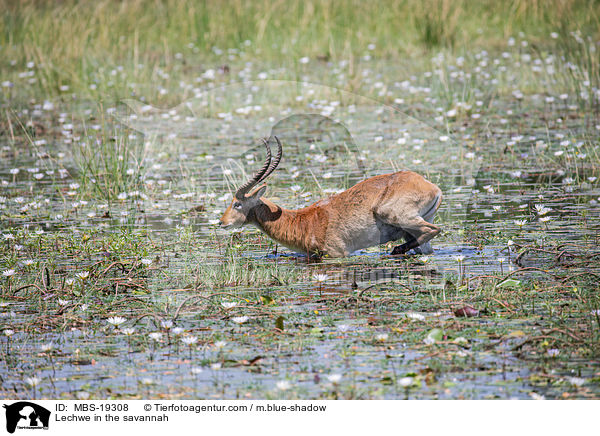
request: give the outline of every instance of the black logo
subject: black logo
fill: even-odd
[[[16,428],[23,429],[48,429],[51,412],[43,407],[31,402],[21,401],[23,402],[17,402],[10,405],[2,405],[6,410],[6,426],[8,433],[14,433]]]

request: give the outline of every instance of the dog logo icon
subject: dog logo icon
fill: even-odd
[[[23,402],[17,402],[10,405],[2,405],[6,410],[6,428],[9,433],[14,433],[17,428],[22,429],[48,429],[51,412],[43,407],[31,402],[21,401]]]

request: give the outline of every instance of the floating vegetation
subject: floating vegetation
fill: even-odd
[[[441,2],[440,15],[419,9],[409,27],[418,33],[407,41],[424,52],[404,58],[389,47],[391,26],[376,24],[371,31],[352,36],[337,25],[327,48],[305,31],[295,43],[266,27],[256,40],[256,11],[237,35],[227,34],[227,14],[205,34],[163,33],[169,53],[154,53],[144,43],[134,62],[123,62],[134,52],[128,36],[121,45],[105,34],[91,36],[92,46],[75,68],[73,61],[80,40],[29,51],[16,23],[28,13],[41,29],[51,29],[49,11],[11,6],[4,22],[0,133],[0,392],[3,398],[275,398],[279,399],[526,398],[599,398],[600,296],[597,289],[600,276],[600,186],[597,35],[589,32],[586,1],[569,13],[550,8],[548,22],[535,13],[505,23],[541,23],[532,34],[508,27],[513,36],[491,37],[460,3]],[[239,185],[262,161],[260,138],[275,134],[287,147],[280,168],[270,177],[267,196],[288,208],[300,208],[338,192],[367,177],[404,169],[419,171],[441,187],[445,196],[436,222],[444,231],[432,241],[434,254],[397,259],[387,256],[394,244],[370,248],[346,258],[313,262],[278,245],[253,228],[225,232],[217,223]],[[324,16],[308,8],[303,23],[319,35],[327,27]],[[88,18],[86,8],[76,9],[82,24],[105,15],[101,7]],[[561,12],[580,23],[582,29],[570,29]],[[239,11],[262,7],[233,2]],[[188,17],[186,8],[177,6],[173,16]],[[465,34],[482,40],[465,46]],[[114,47],[114,58],[97,54]]]

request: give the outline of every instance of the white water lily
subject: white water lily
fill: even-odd
[[[277,390],[278,389],[284,391],[285,391],[291,388],[291,384],[289,381],[285,380],[281,380],[276,383]]]
[[[325,282],[329,277],[327,274],[315,274],[314,276],[313,274],[313,279],[319,283]]]
[[[47,353],[51,351],[54,347],[54,346],[53,342],[49,342],[51,343],[44,344],[40,347],[41,351],[45,353]]]
[[[247,316],[241,316],[237,317],[231,318],[232,321],[238,324],[242,324],[248,321],[249,317]]]
[[[552,209],[540,204],[536,204],[534,207],[538,215],[542,216],[545,215],[551,211],[552,211]]]
[[[33,387],[37,386],[41,381],[42,380],[38,377],[35,376],[31,377],[27,377],[25,380],[25,382],[29,385]]]
[[[162,339],[162,333],[158,332],[152,332],[151,334],[150,332],[148,336],[153,340],[158,342],[159,341]]]
[[[189,346],[193,345],[194,344],[198,341],[198,337],[196,336],[186,336],[181,339],[183,343]]]
[[[518,226],[520,228],[521,228],[528,222],[525,220],[514,220],[514,224]]]
[[[412,385],[414,381],[413,377],[402,377],[398,382],[400,386],[406,388]]]
[[[109,317],[107,320],[108,323],[116,327],[126,322],[126,319],[122,317],[118,316],[113,316],[115,317]]]
[[[335,384],[338,384],[341,380],[343,375],[336,373],[328,375],[327,374],[327,378],[331,383]]]
[[[425,320],[425,317],[421,314],[416,313],[412,312],[408,312],[405,316],[408,318],[416,320],[421,321]]]
[[[76,275],[79,279],[84,280],[88,278],[89,276],[89,272],[87,271],[81,271],[83,272],[76,273]]]
[[[586,381],[584,378],[576,377],[570,377],[566,380],[572,385],[578,387],[582,386],[585,382]]]

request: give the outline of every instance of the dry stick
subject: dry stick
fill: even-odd
[[[205,300],[209,302],[211,304],[224,311],[224,308],[223,308],[216,303],[211,300],[210,296],[203,296],[195,295],[197,296],[192,296],[185,299],[179,306],[175,312],[173,319],[175,321],[178,317],[180,312],[185,305],[189,302],[193,300]]]
[[[363,294],[373,288],[377,286],[382,285],[388,283],[392,283],[390,282],[384,282],[375,284],[369,286],[364,289],[359,293],[358,298],[363,298]],[[408,286],[401,283],[396,283],[398,284],[404,288],[412,292],[412,291],[415,291]]]
[[[563,330],[556,328],[554,328],[547,332],[546,333],[558,332],[570,337],[575,340],[581,342],[583,342],[583,339],[582,339],[573,333],[569,332],[567,328],[567,330]]]
[[[100,271],[99,275],[104,275],[113,267],[117,265],[121,266],[123,273],[126,269],[126,265],[119,261],[116,261],[112,263],[101,272]]]
[[[532,337],[525,340],[511,349],[511,351],[514,351],[519,349],[523,347],[525,344],[539,340],[546,339],[550,339],[568,344],[572,344],[571,343],[570,341],[559,338],[549,335],[540,335],[538,336]]]
[[[109,278],[108,280],[112,281],[115,285],[119,285],[125,287],[133,287],[142,289],[145,291],[150,292],[150,290],[144,286],[136,282],[132,281],[124,281],[123,282],[124,278]],[[104,289],[102,288],[97,288],[100,289]]]
[[[520,265],[521,258],[526,254],[531,251],[541,252],[549,254],[553,254],[555,255],[557,254],[555,250],[548,250],[535,247],[527,246],[523,247],[521,252],[517,255],[514,261],[517,265]],[[568,250],[564,250],[564,251],[559,254],[561,255]]]
[[[40,291],[40,292],[42,295],[46,295],[47,293],[47,292],[35,284],[27,284],[29,285],[25,285],[13,291],[12,295],[15,296],[16,293],[24,289],[28,288],[33,287]]]
[[[495,279],[499,278],[497,276],[489,275],[477,275],[479,276],[474,276],[469,279],[472,281],[483,278]]]
[[[148,312],[137,317],[134,321],[134,325],[135,325],[141,320],[144,318],[149,317],[153,317],[155,321],[155,325],[158,329],[160,327],[160,323],[162,320],[160,316],[154,313],[150,312]]]
[[[148,302],[138,297],[131,296],[127,296],[121,298],[117,300],[109,306],[112,308],[116,306],[120,306],[128,303],[129,302],[136,302],[144,304],[147,308],[151,307]]]
[[[561,285],[562,284],[577,277],[585,275],[591,275],[595,277],[600,279],[600,275],[589,271],[584,271],[586,272],[582,272],[571,275],[565,278],[561,281]]]
[[[509,312],[514,313],[514,311],[510,308],[508,304],[503,302],[502,301],[495,298],[493,298],[491,299],[495,301],[507,309]],[[512,306],[514,308],[516,307],[513,305],[509,305]]]
[[[548,271],[539,268],[533,267],[524,267],[526,268],[521,268],[506,275],[502,278],[500,279],[499,283],[501,283],[508,279],[510,277],[518,273],[520,273],[526,271],[535,271],[547,274],[548,275],[552,276],[556,279],[560,278],[559,277],[558,275],[551,273]]]
[[[69,309],[73,308],[77,306],[77,303],[72,303],[64,306],[62,306],[57,310],[56,315],[60,315],[67,311],[67,309]]]

